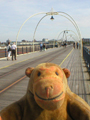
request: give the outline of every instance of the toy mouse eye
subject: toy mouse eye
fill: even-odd
[[[38,72],[38,76],[42,75],[40,74],[42,73]]]
[[[58,72],[55,72],[57,76],[59,75]]]

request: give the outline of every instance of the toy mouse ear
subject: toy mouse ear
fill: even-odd
[[[65,68],[61,69],[63,70],[66,76],[67,79],[70,75],[70,71],[67,69]]]
[[[34,69],[35,68],[30,67],[26,69],[25,73],[29,78],[31,74]]]

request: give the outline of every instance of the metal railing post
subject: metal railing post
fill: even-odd
[[[6,47],[5,50],[5,57],[7,57],[6,51]]]

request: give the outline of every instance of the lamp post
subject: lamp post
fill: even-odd
[[[17,34],[16,40],[16,44],[17,46],[17,42],[19,34],[21,30],[21,29],[26,22],[31,18],[37,15],[42,14],[46,14],[39,22],[37,26],[38,26],[40,22],[43,18],[47,16],[51,16],[51,18],[49,19],[53,20],[53,18],[54,20],[53,15],[59,15],[64,17],[68,19],[74,26],[78,34],[79,38],[81,42],[81,50],[82,48],[82,41],[80,31],[78,27],[78,26],[74,20],[71,16],[64,12],[60,12],[59,10],[59,12],[55,12],[51,11],[52,12],[46,12],[48,13],[43,12],[37,13],[31,16],[27,19],[25,21],[21,26]],[[34,40],[35,34],[37,27],[36,28],[34,33],[33,42],[33,52],[34,50]],[[81,51],[81,56],[82,54],[82,49]],[[64,15],[63,16],[63,14],[64,14]]]

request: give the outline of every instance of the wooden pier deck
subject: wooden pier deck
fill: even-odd
[[[68,79],[68,84],[71,90],[82,98],[90,105],[90,77],[84,62],[83,58],[81,57],[80,50],[78,49],[73,49],[73,48],[72,46],[72,53],[71,51],[70,55],[66,52],[59,56],[55,59],[54,58],[52,62],[58,64],[59,66],[61,62],[61,67],[64,68],[68,68],[70,70],[71,74],[69,78]],[[1,110],[8,105],[20,99],[26,92],[29,78],[25,77],[26,78],[22,80],[22,81],[17,84],[16,84],[12,87],[9,88],[11,89],[7,89],[7,92],[2,92],[0,95],[0,110]],[[27,55],[23,55],[19,57],[17,57],[17,60],[21,61],[22,59],[23,61],[27,58],[26,57],[29,59],[28,53]],[[56,49],[53,49],[51,50],[52,52],[57,50],[58,49],[63,50],[59,48]],[[36,53],[32,53],[32,56],[36,56],[38,54]],[[1,59],[0,63],[2,64],[6,61],[2,60]],[[39,52],[38,55],[39,56],[43,55],[43,53]],[[45,54],[49,53],[48,52],[47,50]],[[2,65],[1,65],[2,71],[3,71]],[[68,54],[69,56],[66,58],[66,57]],[[1,87],[1,83],[0,81],[0,85]],[[64,59],[65,57],[66,59]]]

